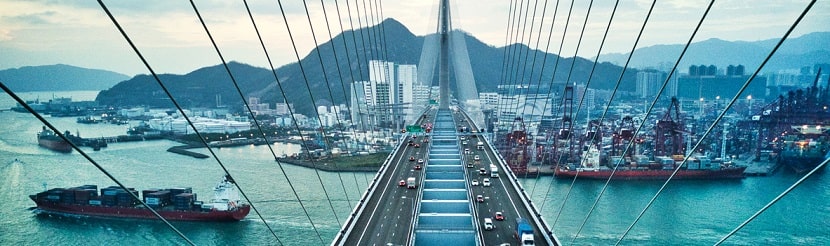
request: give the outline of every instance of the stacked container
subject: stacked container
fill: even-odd
[[[194,200],[194,194],[190,193],[182,193],[175,195],[173,199],[174,208],[177,210],[190,210],[192,204]]]
[[[149,206],[153,208],[160,208],[170,204],[171,198],[171,194],[169,190],[162,190],[155,192],[151,193],[147,193],[144,198],[145,202]]]
[[[139,192],[132,188],[127,188],[129,192],[125,191],[117,186],[111,186],[106,188],[101,189],[101,195],[100,199],[102,205],[107,206],[124,206],[126,207],[133,206],[138,202],[129,194],[132,193],[137,196]]]

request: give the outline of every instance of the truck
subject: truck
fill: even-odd
[[[499,176],[498,169],[496,165],[492,164],[490,164],[490,177],[493,178],[498,178]]]
[[[484,143],[482,141],[478,141],[476,145],[477,145],[477,149],[480,150],[484,150]]]
[[[416,178],[414,177],[409,177],[407,180],[407,188],[410,189],[415,189],[417,186],[416,182]]]
[[[525,218],[516,218],[516,233],[514,236],[520,241],[520,245],[534,245],[534,234],[533,229]]]

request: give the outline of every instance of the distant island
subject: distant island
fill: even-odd
[[[30,66],[0,70],[0,80],[13,91],[18,92],[45,91],[65,91],[96,90],[98,91],[108,89],[122,81],[128,80],[130,77],[126,75],[110,71],[85,68],[61,64],[54,65]]]

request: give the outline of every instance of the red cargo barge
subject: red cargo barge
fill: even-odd
[[[744,178],[744,171],[747,166],[736,166],[732,167],[726,167],[714,170],[708,169],[694,170],[680,169],[672,179],[739,179]],[[613,175],[612,179],[619,180],[644,180],[653,179],[664,180],[671,176],[674,170],[621,169],[618,169]],[[580,170],[569,170],[562,168],[556,168],[554,176],[562,178],[572,178],[575,176],[582,179],[607,179],[611,177],[612,169]]]
[[[100,197],[96,185],[86,185],[72,188],[56,188],[29,196],[37,205],[34,213],[68,216],[79,216],[142,219],[158,219],[153,213],[134,199],[130,193],[138,195],[138,191],[130,188],[128,192],[118,187],[102,188]],[[190,188],[151,189],[142,191],[143,200],[146,204],[154,209],[163,217],[168,220],[187,221],[238,221],[244,219],[250,211],[250,205],[240,203],[238,193],[232,179],[227,177],[214,188],[214,197],[209,203],[195,200],[196,194],[191,192]]]
[[[47,148],[54,151],[66,153],[72,152],[72,146],[66,141],[52,131],[48,129],[44,126],[41,132],[38,133],[38,145]],[[70,136],[70,133],[68,131],[64,134],[67,136]]]

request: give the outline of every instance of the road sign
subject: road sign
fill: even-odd
[[[423,132],[423,129],[418,125],[407,125],[406,127],[406,131],[412,133],[418,133]]]

